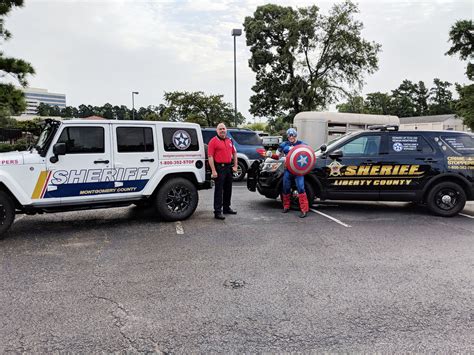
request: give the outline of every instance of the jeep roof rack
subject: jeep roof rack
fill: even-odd
[[[367,127],[369,128],[367,129],[371,130],[388,131],[397,131],[399,130],[399,126],[397,125],[372,125]]]

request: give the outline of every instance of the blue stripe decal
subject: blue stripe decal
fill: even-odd
[[[57,190],[51,191],[46,191],[44,198],[59,198],[64,197],[85,196],[102,195],[122,193],[130,193],[142,191],[149,180],[130,180],[126,181],[120,181],[124,185],[119,187],[115,187],[115,181],[104,182],[84,183],[70,184],[52,185],[57,186]]]

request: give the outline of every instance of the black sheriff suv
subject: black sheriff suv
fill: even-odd
[[[466,132],[446,131],[399,131],[397,126],[372,126],[369,130],[354,132],[337,138],[320,147],[316,154],[316,163],[314,169],[305,176],[305,188],[311,204],[316,197],[326,200],[412,201],[417,203],[426,204],[430,211],[441,216],[452,216],[462,211],[467,200],[474,200],[474,135]],[[247,188],[252,191],[256,191],[269,198],[276,198],[280,194],[284,169],[284,157],[279,160],[268,159],[255,161],[248,173]]]

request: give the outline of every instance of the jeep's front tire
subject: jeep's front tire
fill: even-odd
[[[426,203],[431,212],[439,216],[450,217],[455,215],[462,211],[466,202],[466,196],[465,192],[458,184],[451,182],[442,182],[442,183],[435,185],[428,194]]]
[[[2,239],[7,231],[13,223],[15,216],[15,207],[14,203],[10,197],[4,192],[0,190],[0,239]]]
[[[172,178],[164,183],[159,189],[155,199],[155,206],[159,215],[166,221],[175,221],[187,219],[193,214],[198,204],[198,191],[194,184],[190,181],[184,178]]]

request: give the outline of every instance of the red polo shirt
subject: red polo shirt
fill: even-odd
[[[231,163],[233,154],[236,150],[233,144],[232,140],[226,137],[225,139],[220,139],[217,135],[210,140],[208,147],[208,156],[213,156],[214,162],[219,163]]]

